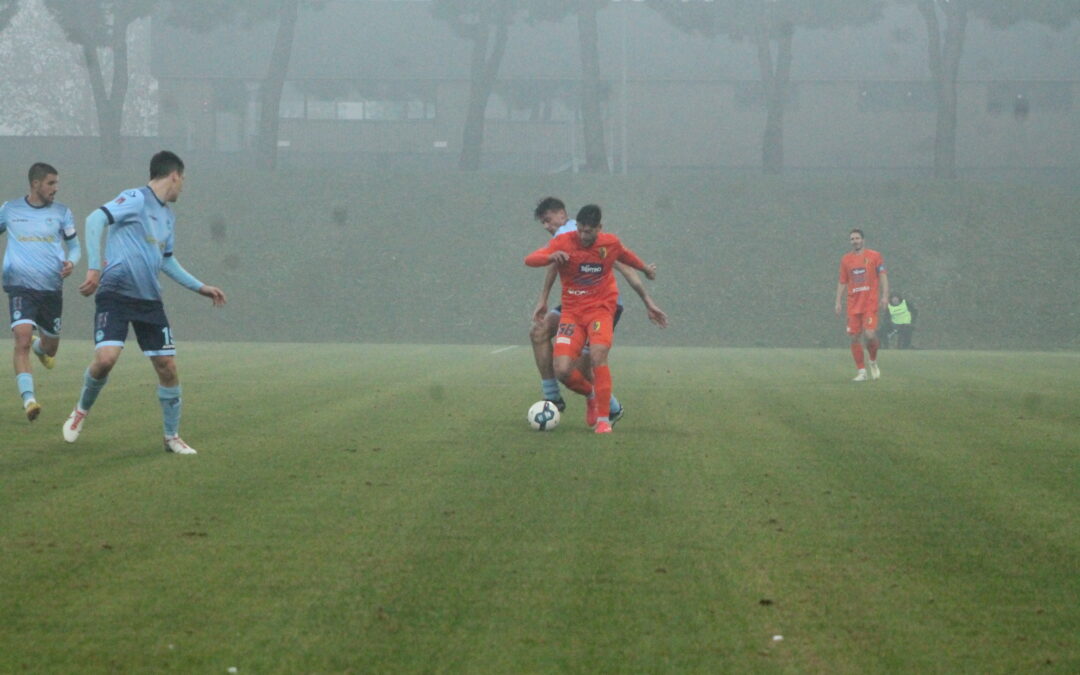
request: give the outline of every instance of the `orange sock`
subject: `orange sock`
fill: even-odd
[[[871,361],[876,361],[877,352],[880,342],[878,338],[876,338],[868,342],[867,347],[869,357]]]
[[[610,413],[610,403],[612,387],[612,380],[609,366],[605,364],[601,366],[594,366],[593,371],[595,395],[595,402],[598,418],[608,418]]]
[[[856,341],[851,343],[851,351],[855,361],[857,368],[861,370],[865,368],[863,348],[861,342]]]
[[[563,384],[571,390],[584,396],[588,396],[593,390],[593,385],[584,376],[579,370],[575,369],[563,380]]]

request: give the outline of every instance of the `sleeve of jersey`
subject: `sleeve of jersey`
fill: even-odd
[[[550,256],[556,249],[549,245],[535,251],[525,257],[524,261],[527,266],[536,267],[542,267],[548,265],[550,262]]]
[[[624,247],[619,255],[617,259],[622,262],[638,270],[642,270],[646,267],[646,263],[630,249]]]
[[[85,225],[86,252],[89,270],[101,270],[101,237],[108,223],[107,213],[101,208],[93,212],[86,218]]]
[[[81,258],[82,252],[75,227],[73,216],[69,208],[65,215],[65,219],[62,228],[62,234],[66,245],[67,251],[66,260],[74,265],[78,263]]]
[[[6,202],[2,205],[0,205],[0,234],[2,234],[6,231],[7,227],[6,216]]]
[[[169,255],[164,258],[162,269],[168,276],[181,285],[190,290],[197,292],[204,284],[184,269],[173,255]]]
[[[82,250],[77,235],[65,240],[67,249],[66,260],[74,265],[78,264],[82,255]]]
[[[122,193],[110,202],[100,207],[100,211],[104,212],[108,219],[108,224],[114,224],[122,221],[131,215],[137,213],[141,210],[143,202],[143,196],[141,192],[137,190],[129,190]]]

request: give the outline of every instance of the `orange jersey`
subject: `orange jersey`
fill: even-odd
[[[839,283],[846,285],[847,295],[847,311],[848,315],[874,312],[878,309],[879,276],[886,271],[882,256],[879,252],[865,248],[857,253],[853,251],[842,256],[839,272]]]
[[[563,311],[581,312],[609,306],[613,313],[617,304],[618,291],[613,271],[614,262],[618,260],[637,269],[643,269],[646,265],[638,256],[624,246],[616,235],[600,231],[595,242],[589,247],[582,246],[578,232],[568,232],[551,239],[547,246],[536,251],[525,258],[526,265],[540,267],[550,264],[549,256],[556,251],[565,251],[570,257],[568,261],[558,267],[560,278]]]

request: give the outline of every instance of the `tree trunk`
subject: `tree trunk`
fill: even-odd
[[[769,26],[763,22],[756,35],[759,65],[766,109],[766,121],[762,141],[762,162],[763,172],[767,174],[782,174],[784,167],[783,135],[784,131],[783,121],[788,92],[792,59],[793,26],[787,22],[780,26],[780,33],[777,39],[777,53],[774,65],[771,49],[771,36]]]
[[[486,109],[503,57],[508,38],[509,16],[505,21],[501,21],[496,25],[495,43],[489,56],[488,51],[490,32],[487,26],[479,24],[474,28],[470,94],[463,134],[462,147],[459,163],[459,169],[467,171],[478,171],[481,167],[481,157],[484,135]]]
[[[944,5],[946,25],[943,39],[934,0],[920,0],[918,7],[923,16],[927,26],[930,71],[935,79],[937,111],[934,150],[934,177],[952,179],[957,177],[957,166],[956,134],[958,113],[957,98],[957,81],[967,23],[967,11],[966,0],[953,0]]]
[[[597,11],[596,5],[590,2],[584,2],[577,12],[582,73],[581,106],[583,122],[585,153],[585,163],[584,168],[585,172],[608,173],[608,168],[600,101],[600,82],[598,44]]]
[[[106,167],[120,167],[123,155],[123,142],[121,132],[123,112],[129,80],[126,35],[128,23],[118,23],[113,28],[113,33],[109,49],[112,53],[112,67],[111,90],[107,92],[101,63],[95,46],[83,44],[83,55],[94,100],[97,117],[101,160]]]
[[[272,170],[276,167],[278,148],[280,116],[280,103],[291,56],[299,10],[299,0],[282,0],[279,7],[279,23],[266,77],[261,88],[261,108],[258,135],[256,139],[256,160],[259,167]]]

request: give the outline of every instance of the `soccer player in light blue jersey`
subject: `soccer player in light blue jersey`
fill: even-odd
[[[26,416],[32,422],[39,416],[41,409],[36,397],[29,356],[32,351],[47,369],[53,369],[60,340],[63,280],[70,275],[82,255],[70,208],[53,200],[59,188],[58,171],[49,164],[37,162],[28,171],[29,193],[23,198],[4,203],[0,208],[0,234],[7,233],[7,245],[3,261],[2,285],[9,298],[9,310],[14,341],[14,366],[16,382]],[[41,337],[33,335],[35,327]]]
[[[177,201],[184,183],[184,163],[174,152],[162,151],[153,156],[150,165],[150,181],[145,187],[124,191],[112,201],[94,211],[86,220],[88,272],[79,290],[85,297],[95,293],[94,358],[84,375],[84,383],[78,402],[62,428],[64,439],[71,444],[79,438],[87,415],[121,354],[131,324],[144,355],[149,357],[159,379],[157,394],[163,411],[164,447],[167,452],[192,455],[198,453],[180,438],[181,389],[176,367],[173,335],[162,304],[159,272],[163,272],[182,286],[211,299],[215,308],[226,304],[225,294],[219,288],[203,284],[184,269],[173,255],[175,218],[169,204]],[[107,263],[102,270],[100,237],[107,228]]]
[[[534,353],[534,359],[541,377],[541,386],[544,399],[553,402],[561,412],[566,406],[561,394],[553,365],[553,350],[551,342],[558,327],[560,315],[560,307],[548,309],[548,299],[558,272],[554,265],[549,265],[547,269],[541,293],[533,313],[530,337]],[[534,209],[534,217],[552,237],[577,230],[577,222],[568,217],[565,204],[561,199],[549,196],[541,200]],[[624,277],[645,304],[650,320],[662,327],[667,326],[667,315],[653,302],[635,269],[617,261],[614,266]],[[625,410],[613,394],[610,403],[610,420],[613,424],[622,418]],[[575,367],[585,373],[590,372],[587,346],[581,362]],[[623,307],[620,299],[614,321],[617,326]]]

